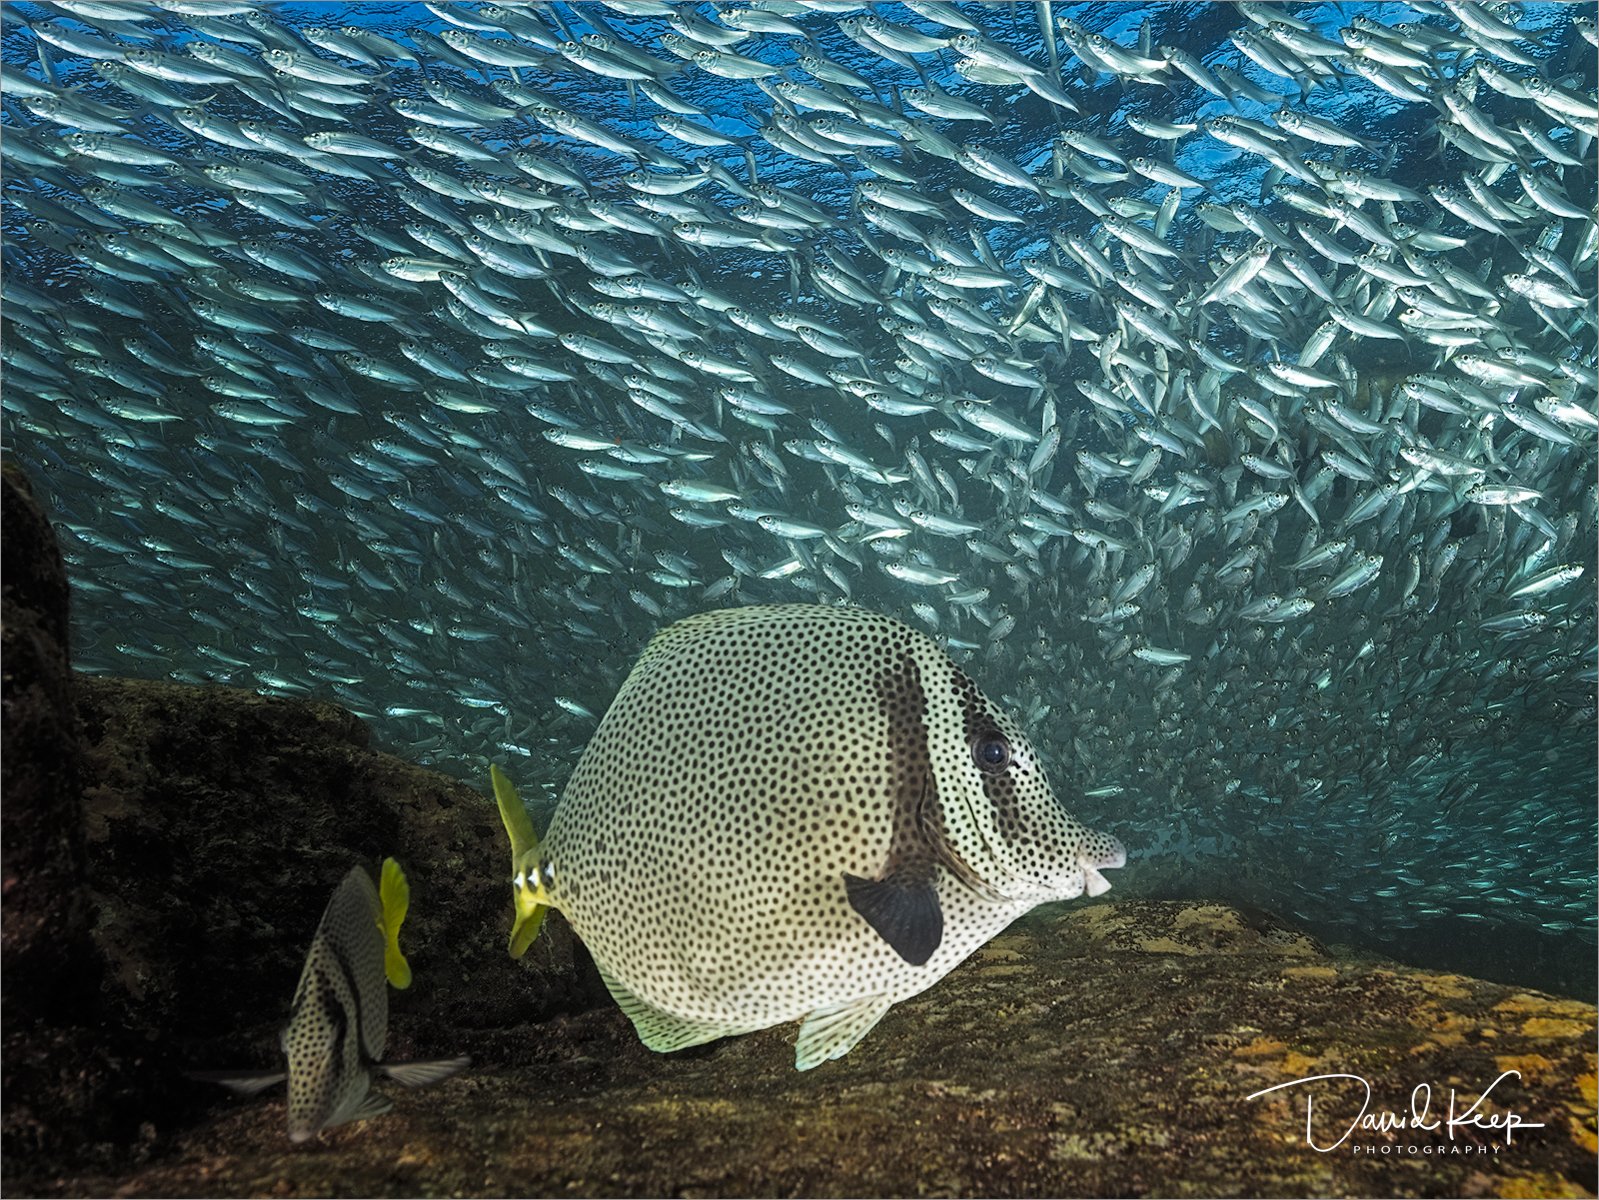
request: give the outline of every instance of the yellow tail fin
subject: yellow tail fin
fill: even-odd
[[[390,984],[398,989],[408,988],[412,980],[411,969],[399,947],[398,935],[408,911],[410,896],[409,884],[403,870],[394,858],[388,857],[382,864],[379,893],[383,916],[382,927],[385,937],[385,973]]]
[[[497,765],[490,763],[490,776],[498,808],[511,845],[514,912],[508,948],[511,958],[518,959],[525,953],[540,931],[548,904],[540,874],[541,867],[538,836],[514,786]]]

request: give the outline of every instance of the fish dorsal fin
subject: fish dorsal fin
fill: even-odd
[[[381,1064],[378,1069],[405,1087],[414,1088],[444,1081],[471,1064],[467,1055],[446,1059]]]
[[[851,907],[907,962],[916,966],[924,965],[942,942],[943,916],[932,870],[901,869],[890,873],[880,880],[868,880],[846,873],[843,877]]]
[[[797,1037],[795,1064],[798,1070],[808,1070],[824,1062],[841,1057],[851,1049],[882,1019],[894,1001],[887,995],[873,995],[814,1010],[805,1018]]]
[[[639,997],[601,966],[601,977],[617,1004],[633,1023],[641,1041],[650,1049],[657,1052],[670,1052],[740,1033],[749,1032],[748,1027],[736,1027],[678,1017],[663,1011]]]

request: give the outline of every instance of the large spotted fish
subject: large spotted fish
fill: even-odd
[[[559,908],[590,950],[611,992],[647,1046],[664,1052],[801,1018],[795,1065],[802,1070],[847,1053],[896,1002],[925,990],[1019,916],[1040,903],[1102,893],[1109,887],[1099,869],[1124,865],[1125,852],[1115,838],[1086,829],[1061,808],[1026,737],[927,636],[891,618],[858,609],[794,605],[721,610],[686,618],[658,633],[632,669],[582,757],[541,843],[504,775],[491,772],[512,845],[516,910],[510,952],[519,956],[535,936],[545,907]]]

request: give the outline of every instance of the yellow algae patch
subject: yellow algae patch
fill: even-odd
[[[1081,909],[1071,913],[1069,918],[1070,922],[1088,932],[1100,935],[1117,931],[1129,923],[1128,918],[1117,910],[1114,905],[1098,905]]]
[[[1286,1044],[1272,1039],[1262,1037],[1254,1040],[1234,1050],[1234,1057],[1250,1057],[1273,1056],[1286,1050]]]
[[[1241,932],[1243,927],[1235,911],[1216,905],[1204,905],[1184,910],[1177,915],[1175,923],[1178,930],[1187,930],[1198,925],[1209,931]]]
[[[1508,1014],[1519,1013],[1527,1013],[1543,1011],[1546,1006],[1546,998],[1526,993],[1517,993],[1493,1006],[1495,1011]]]
[[[1316,965],[1318,966],[1298,966],[1284,968],[1281,973],[1284,977],[1309,980],[1335,980],[1338,976],[1337,970],[1333,967]]]
[[[1409,1021],[1412,1026],[1425,1031],[1427,1039],[1410,1049],[1412,1055],[1423,1053],[1434,1048],[1458,1046],[1465,1042],[1467,1034],[1477,1031],[1479,1024],[1475,1018],[1443,1009],[1429,1003],[1422,1003],[1410,1014]]]
[[[1323,953],[1308,936],[1298,935],[1291,942],[1275,947],[1276,953],[1284,957],[1301,958],[1317,958],[1324,957]]]
[[[1593,1072],[1588,1072],[1576,1077],[1576,1083],[1580,1094],[1589,1106],[1593,1106],[1599,1099],[1599,1077]]]
[[[1302,1078],[1311,1073],[1319,1062],[1319,1058],[1305,1055],[1297,1052],[1289,1052],[1283,1060],[1283,1067],[1289,1078]]]
[[[1590,1029],[1595,1022],[1595,1008],[1581,1001],[1531,993],[1517,993],[1494,1006],[1496,1011],[1520,1014],[1550,1014],[1583,1020]]]
[[[1197,948],[1182,943],[1168,937],[1144,939],[1140,941],[1137,948],[1142,951],[1154,953],[1172,953],[1192,956],[1201,953]]]
[[[1544,1056],[1536,1054],[1525,1054],[1523,1055],[1502,1055],[1495,1058],[1496,1069],[1500,1072],[1519,1071],[1524,1079],[1530,1080],[1540,1076],[1554,1065]]]
[[[979,962],[988,963],[1015,963],[1024,961],[1025,956],[1017,951],[1001,946],[991,945],[979,951],[977,958]]]
[[[1111,920],[1118,920],[1122,917],[1117,911],[1114,905],[1101,905],[1080,909],[1072,914],[1072,919],[1075,923],[1087,925],[1099,924]]]
[[[1536,1038],[1565,1039],[1579,1037],[1592,1032],[1592,1025],[1576,1021],[1545,1017],[1533,1017],[1524,1022],[1521,1028],[1523,1035]]]
[[[1472,994],[1469,989],[1461,985],[1466,982],[1465,977],[1459,975],[1443,974],[1431,976],[1418,976],[1414,979],[1420,987],[1431,995],[1446,999],[1468,999]]]
[[[1436,1032],[1465,1032],[1477,1029],[1480,1023],[1477,1018],[1442,1008],[1429,1002],[1418,1004],[1410,1018],[1410,1024]]]
[[[1509,1200],[1533,1200],[1545,1197],[1583,1197],[1592,1195],[1586,1188],[1553,1172],[1538,1172],[1499,1179],[1495,1184],[1496,1194]]]
[[[1560,998],[1554,998],[1549,1005],[1550,1010],[1557,1013],[1585,1020],[1591,1028],[1599,1019],[1599,1011],[1593,1006],[1580,1001]]]
[[[1590,1109],[1580,1115],[1567,1118],[1574,1143],[1587,1153],[1592,1154],[1599,1150],[1599,1136],[1594,1126]]]

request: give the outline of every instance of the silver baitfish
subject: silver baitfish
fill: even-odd
[[[1599,107],[1591,4],[1151,5],[1139,30],[1124,5],[783,2],[767,8],[660,3],[304,6],[68,0],[6,7],[3,162],[0,442],[51,494],[73,583],[79,668],[337,698],[414,759],[466,776],[517,756],[525,791],[554,800],[633,653],[673,619],[733,604],[857,603],[926,629],[959,665],[974,660],[1050,761],[1093,764],[1088,786],[1127,788],[1110,827],[1144,855],[1137,886],[1243,901],[1364,940],[1470,947],[1449,924],[1464,919],[1518,948],[1548,934],[1585,970],[1594,933],[1596,638]]]
[[[930,987],[1019,916],[1039,904],[1108,890],[1101,869],[1123,866],[1126,854],[1116,838],[1084,828],[1061,806],[1026,736],[928,636],[882,614],[849,608],[784,604],[721,610],[686,618],[656,634],[634,666],[584,754],[541,842],[499,769],[494,783],[512,845],[516,914],[511,953],[526,950],[547,906],[561,910],[592,953],[609,989],[650,1049],[668,1051],[801,1018],[795,1066],[803,1071],[849,1052],[895,1003]]]

